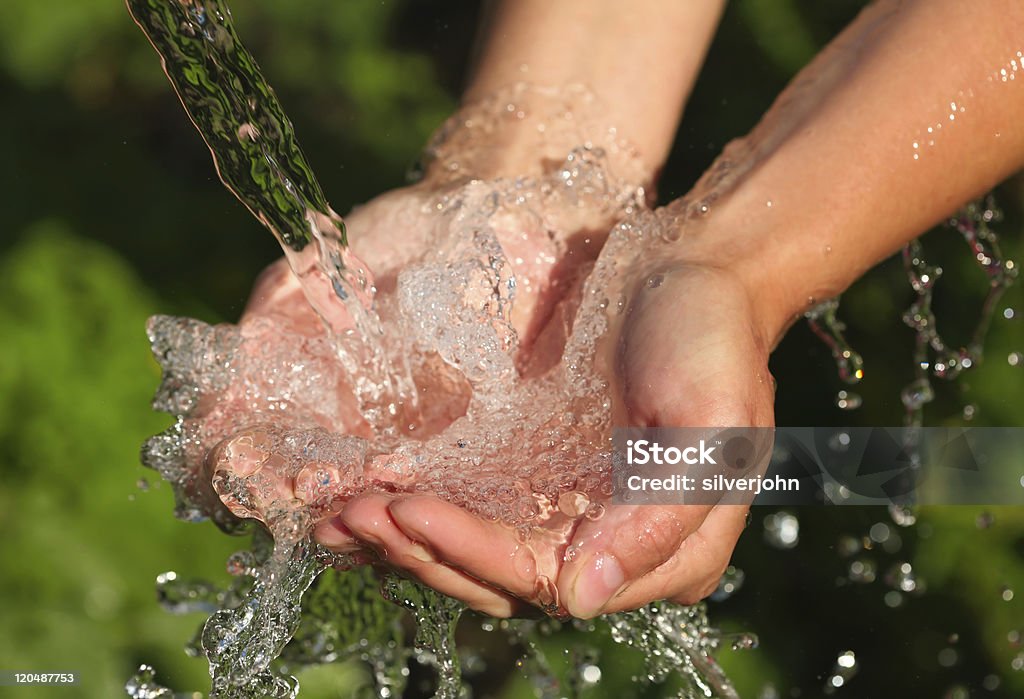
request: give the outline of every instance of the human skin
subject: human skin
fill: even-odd
[[[611,327],[604,340],[602,365],[614,389],[617,424],[670,426],[771,425],[773,384],[767,369],[768,355],[788,327],[812,302],[839,294],[866,270],[973,197],[985,192],[1024,164],[1024,131],[1013,125],[1024,109],[1023,42],[1024,8],[1011,0],[991,0],[967,5],[951,0],[879,2],[866,10],[794,80],[750,136],[731,150],[735,178],[710,188],[716,194],[700,223],[682,222],[671,207],[656,215],[681,227],[679,240],[640,258],[613,281],[634,299],[627,315]],[[353,498],[339,517],[318,529],[320,541],[343,550],[360,544],[378,552],[391,565],[490,614],[507,615],[521,611],[519,600],[533,600],[538,567],[556,561],[560,604],[570,613],[581,618],[636,607],[657,598],[693,602],[712,591],[744,526],[744,507],[610,507],[602,520],[581,523],[573,536],[581,554],[563,562],[560,551],[525,550],[511,532],[430,496],[394,498],[377,494]],[[599,81],[600,34],[581,35],[597,45],[583,52],[571,44],[523,40],[517,32],[549,32],[529,25],[509,4],[494,22],[511,22],[507,51],[564,51],[565,62],[551,58],[565,82]],[[693,78],[683,72],[676,83],[658,82],[644,98],[666,91],[665,105],[649,104],[645,113],[657,123],[666,112],[672,125]],[[622,129],[655,170],[668,139],[636,140],[634,134],[662,134],[663,128],[642,129]],[[692,42],[679,41],[668,48],[652,38],[655,65],[666,63],[677,45],[707,45],[704,35]],[[630,30],[646,41],[662,27],[658,6],[659,21]],[[506,66],[545,64],[526,55],[497,62]],[[509,71],[480,69],[476,76],[510,81]],[[514,169],[521,158],[512,142],[505,166]],[[652,290],[644,282],[657,273],[664,281]],[[719,10],[717,2],[704,28],[709,33]],[[543,74],[526,77],[543,84]]]
[[[603,105],[605,119],[632,148],[640,161],[642,184],[651,187],[668,154],[685,101],[693,85],[722,10],[724,2],[674,3],[646,0],[626,7],[610,1],[571,0],[554,4],[539,0],[519,0],[493,3],[482,27],[479,61],[462,100],[468,104],[522,81],[547,86],[585,85]],[[319,526],[317,540],[338,550],[351,550],[354,545],[369,546],[391,565],[452,596],[463,599],[474,608],[500,617],[524,611],[523,599],[533,601],[538,567],[560,566],[561,551],[534,552],[523,548],[507,531],[497,531],[504,553],[494,556],[481,551],[470,563],[490,568],[519,560],[514,584],[461,570],[456,560],[435,557],[429,548],[418,545],[420,516],[436,522],[435,514],[445,519],[461,543],[474,538],[457,535],[458,525],[489,530],[492,526],[431,496],[408,499],[369,493],[351,500],[340,516]],[[487,178],[531,175],[539,171],[542,157],[561,157],[580,143],[547,143],[547,152],[539,155],[529,129],[493,135],[493,152],[480,176]],[[359,222],[348,218],[355,246],[360,239]],[[398,527],[399,516],[408,523],[407,531]],[[528,349],[533,336],[520,334]],[[434,173],[427,172],[427,188]],[[649,20],[658,17],[656,28]],[[460,543],[452,547],[465,552]]]

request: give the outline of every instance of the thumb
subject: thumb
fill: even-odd
[[[629,585],[670,559],[689,535],[696,531],[711,510],[711,506],[693,505],[665,506],[640,505],[636,506],[611,506],[600,520],[583,522],[575,534],[559,577],[559,594],[569,613],[580,618],[590,618],[600,614],[610,601]]]

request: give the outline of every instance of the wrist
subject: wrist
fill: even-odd
[[[675,258],[684,263],[716,268],[727,272],[741,284],[747,295],[754,328],[766,348],[774,348],[791,325],[816,304],[840,294],[871,265],[849,242],[851,237],[839,231],[840,216],[815,215],[808,207],[794,206],[778,198],[769,197],[752,178],[708,205],[707,213],[699,213],[703,200],[688,197],[683,205],[691,210],[676,217],[682,232],[675,244]]]

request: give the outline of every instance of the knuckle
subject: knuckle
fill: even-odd
[[[680,546],[684,529],[679,517],[672,511],[662,510],[654,514],[634,520],[632,524],[620,531],[616,538],[616,553],[627,575],[627,578],[642,575],[672,557]]]

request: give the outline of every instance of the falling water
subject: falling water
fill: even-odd
[[[374,289],[371,271],[349,251],[344,221],[330,207],[296,139],[293,126],[256,63],[240,41],[230,21],[230,10],[223,1],[184,2],[157,0],[127,0],[131,14],[161,57],[162,66],[189,116],[211,150],[220,180],[280,242],[293,272],[301,281],[307,299],[333,333],[339,358],[353,376],[366,377],[354,385],[365,412],[379,426],[396,413],[396,405],[382,405],[386,393],[399,402],[416,401],[401,362],[391,361],[381,345],[382,327],[372,307]]]

